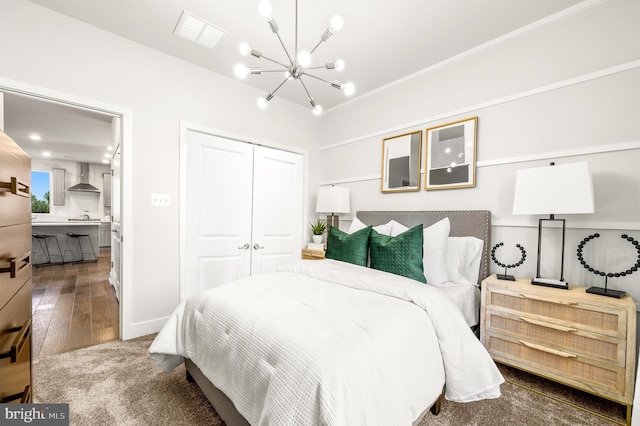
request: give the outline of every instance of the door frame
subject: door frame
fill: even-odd
[[[132,175],[133,168],[132,153],[132,109],[121,106],[107,103],[93,99],[74,95],[22,82],[0,77],[0,91],[30,97],[44,101],[66,105],[77,108],[85,109],[120,117],[121,123],[122,174],[121,181],[121,235],[124,236],[121,248],[121,294],[119,304],[119,340],[126,340],[137,336],[133,319],[133,302],[131,285],[133,273],[133,262],[126,261],[132,251],[132,208],[133,204]]]
[[[300,247],[303,248],[305,237],[305,224],[308,223],[308,205],[307,201],[308,187],[308,151],[304,149],[276,143],[271,141],[231,132],[180,120],[180,128],[179,155],[180,155],[179,176],[180,207],[179,214],[180,219],[179,230],[179,258],[180,301],[185,300],[186,268],[186,246],[187,242],[186,233],[186,220],[187,156],[187,152],[188,132],[197,132],[255,145],[263,146],[284,151],[295,153],[303,156],[303,165],[304,169],[303,176],[303,213],[302,228]]]

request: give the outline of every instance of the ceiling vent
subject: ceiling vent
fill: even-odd
[[[227,33],[227,32],[184,10],[174,30],[173,34],[179,36],[211,50],[215,46],[223,35]]]

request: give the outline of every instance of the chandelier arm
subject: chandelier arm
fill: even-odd
[[[334,87],[339,89],[341,85],[339,82],[332,82],[322,78],[308,73],[304,71],[300,74],[305,75],[307,75],[308,76],[324,82],[329,84]]]
[[[292,59],[279,34],[280,33],[276,33],[276,35],[291,64],[293,64],[294,61]]]
[[[286,65],[280,62],[263,55],[260,57],[274,63],[282,66],[286,70],[290,69],[289,68],[289,65]]]
[[[308,90],[306,86],[302,80],[303,79],[298,79],[298,80],[301,84],[305,91],[310,101],[313,101],[313,99]]]
[[[316,49],[321,45],[324,40],[322,39],[321,39],[310,52],[310,54],[313,54]]]
[[[327,69],[326,63],[325,65],[313,67],[308,67],[304,69],[306,70],[314,70],[323,69]]]
[[[269,93],[272,95],[273,95],[290,79],[286,78],[274,89],[274,90]]]

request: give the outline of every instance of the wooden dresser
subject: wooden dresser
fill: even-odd
[[[4,133],[0,130],[0,379],[0,403],[31,403],[31,266],[30,262],[31,242],[31,196],[30,192],[31,159]]]
[[[633,400],[635,374],[636,306],[629,295],[619,299],[585,293],[586,287],[570,286],[569,290],[558,289],[531,285],[529,280],[506,281],[497,279],[495,274],[482,281],[481,325],[481,340],[494,360],[626,405],[629,422]]]

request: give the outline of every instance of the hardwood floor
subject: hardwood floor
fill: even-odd
[[[109,283],[110,261],[110,251],[102,248],[97,262],[40,266],[33,266],[32,271],[32,309],[33,313],[32,346],[34,358],[68,351],[104,342],[119,339],[119,306],[113,286]]]

